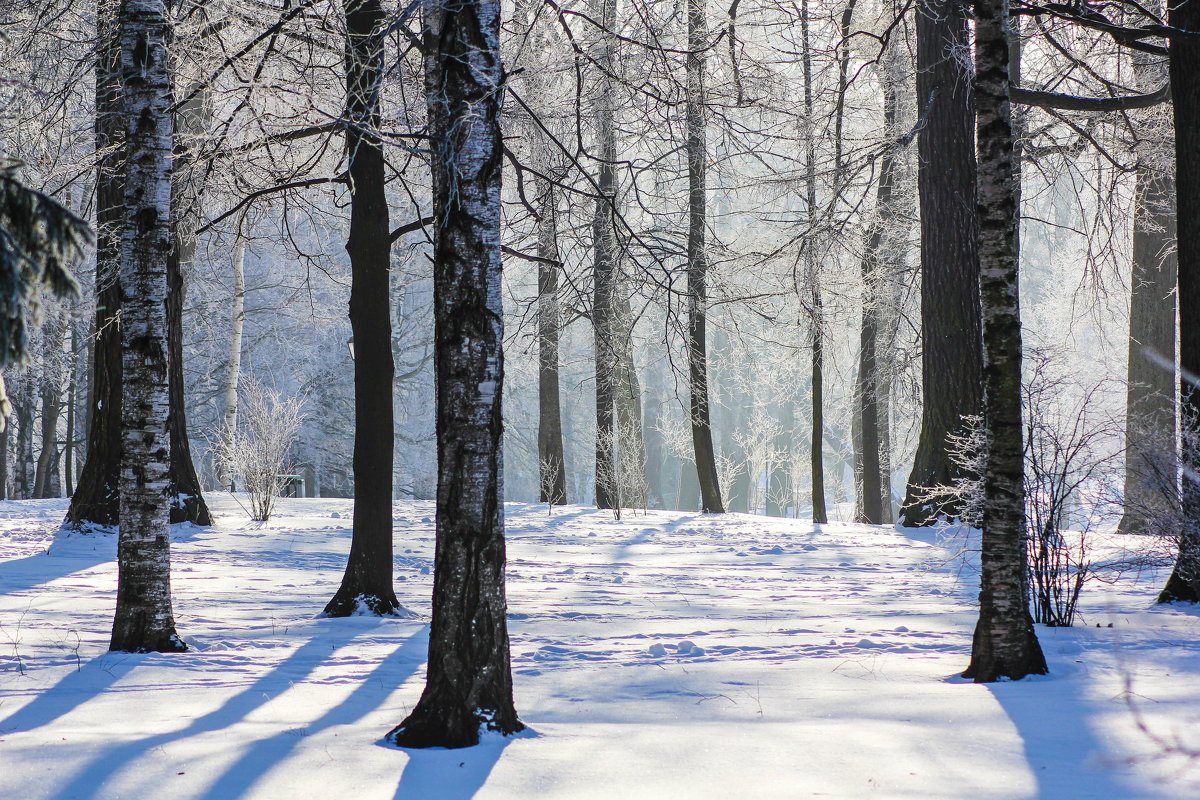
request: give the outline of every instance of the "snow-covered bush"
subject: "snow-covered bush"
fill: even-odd
[[[224,473],[242,481],[250,503],[249,514],[254,521],[265,521],[270,518],[273,502],[283,487],[283,477],[291,472],[289,458],[303,422],[303,400],[299,398],[282,398],[279,392],[250,380],[241,399],[236,430],[224,431],[215,443],[214,451]]]

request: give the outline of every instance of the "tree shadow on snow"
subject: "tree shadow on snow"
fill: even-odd
[[[124,654],[106,652],[82,665],[75,671],[68,673],[54,686],[41,692],[30,702],[0,721],[0,734],[6,734],[31,731],[51,723],[101,694],[131,671],[138,662],[137,657]]]
[[[425,663],[428,647],[428,627],[425,626],[402,643],[369,674],[365,676],[351,694],[339,704],[327,710],[321,717],[299,729],[284,731],[272,737],[253,743],[242,755],[202,796],[202,800],[228,800],[242,796],[276,765],[282,763],[302,738],[335,726],[352,724],[381,707],[388,696]]]
[[[1045,800],[1109,800],[1116,797],[1132,800],[1136,798],[1158,798],[1164,795],[1147,792],[1126,777],[1119,755],[1096,736],[1092,718],[1099,716],[1103,710],[1080,695],[1087,682],[1082,666],[1051,663],[1051,676],[1028,678],[1022,681],[993,683],[986,686],[1015,726],[1022,741],[1029,770],[1037,785],[1036,797]]]
[[[60,789],[57,795],[62,800],[85,800],[103,795],[105,784],[114,776],[156,748],[202,734],[227,729],[295,684],[302,682],[339,649],[361,634],[370,632],[365,626],[337,626],[332,632],[310,639],[270,671],[254,680],[241,691],[228,699],[217,709],[194,719],[184,728],[159,734],[99,750],[95,758],[78,772],[71,781]],[[189,656],[148,655],[130,655],[127,662],[131,669],[144,659],[185,658]]]
[[[514,736],[485,735],[479,744],[472,747],[449,750],[442,748],[418,749],[402,749],[408,758],[394,796],[395,800],[410,800],[436,797],[440,800],[470,800],[481,790],[508,745],[516,738],[537,738],[539,734],[527,728]],[[393,749],[393,745],[381,740],[380,745]]]

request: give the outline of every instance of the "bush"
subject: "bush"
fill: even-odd
[[[224,432],[215,445],[216,458],[224,473],[234,480],[240,478],[250,502],[249,514],[254,521],[265,521],[270,518],[274,499],[279,496],[283,486],[283,477],[292,471],[289,456],[303,421],[303,401],[299,398],[282,399],[279,392],[252,381],[247,386],[239,405],[237,430]]]

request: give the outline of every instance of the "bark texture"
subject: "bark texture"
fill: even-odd
[[[123,388],[121,415],[120,518],[117,601],[110,650],[139,652],[187,650],[175,632],[170,589],[170,482],[170,438],[168,429],[167,262],[171,254],[170,216],[172,132],[170,79],[166,46],[168,27],[162,0],[126,0],[120,18],[127,165],[124,231],[121,244],[120,279],[123,288],[121,329]]]
[[[482,729],[510,735],[524,728],[514,709],[504,586],[505,550],[502,497],[501,398],[503,381],[500,210],[502,144],[498,119],[503,72],[499,52],[500,3],[495,0],[469,0],[453,5],[428,0],[424,36],[428,117],[433,150],[432,167],[436,226],[434,238],[434,297],[438,459],[437,528],[433,606],[426,687],[411,715],[388,735],[400,747],[463,747],[477,744]]]
[[[969,9],[959,0],[924,0],[916,15],[918,107],[925,109],[925,122],[918,139],[918,182],[921,228],[922,420],[918,444],[901,511],[901,523],[911,526],[931,525],[939,514],[956,515],[956,507],[932,507],[925,501],[926,487],[952,484],[958,473],[946,452],[946,435],[960,429],[962,416],[980,413],[982,406],[982,363],[979,294],[979,257],[977,247],[975,148],[972,127],[974,116],[970,70],[965,60],[969,47]]]
[[[1180,367],[1183,378],[1180,387],[1181,418],[1194,426],[1200,418],[1200,388],[1190,383],[1188,376],[1200,375],[1200,141],[1200,80],[1200,40],[1190,35],[1173,37],[1169,46],[1169,68],[1172,90],[1175,133],[1178,263],[1178,282]],[[1184,437],[1182,490],[1182,524],[1177,562],[1167,583],[1158,602],[1200,602],[1200,472],[1200,456],[1196,431],[1188,431]],[[1168,22],[1170,26],[1187,31],[1200,30],[1200,6],[1183,0],[1168,3]]]
[[[977,127],[979,157],[978,190],[980,285],[984,349],[984,379],[986,450],[983,487],[980,612],[973,639],[971,661],[963,676],[982,683],[1046,673],[1046,663],[1034,631],[1027,603],[1021,390],[1021,333],[1019,312],[1017,235],[1018,213],[1015,191],[1009,77],[1008,17],[1006,0],[976,0],[976,88],[980,100]]]
[[[339,589],[323,611],[329,616],[346,616],[365,610],[377,615],[396,614],[400,607],[393,588],[392,500],[394,427],[392,394],[394,370],[391,336],[389,263],[390,259],[390,225],[385,189],[385,165],[379,133],[379,109],[382,84],[384,11],[379,0],[344,0],[343,7],[347,23],[346,64],[347,125],[346,136],[351,202],[350,231],[346,247],[350,258],[352,277],[349,315],[354,341],[355,428],[353,462],[355,491],[352,543],[347,566]]]

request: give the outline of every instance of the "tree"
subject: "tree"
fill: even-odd
[[[724,513],[718,480],[710,420],[706,349],[707,259],[705,241],[707,221],[706,170],[708,157],[706,139],[705,51],[708,46],[704,0],[687,0],[687,32],[688,52],[686,57],[687,87],[686,114],[686,146],[689,182],[689,220],[687,244],[689,385],[689,403],[692,437],[701,492],[702,512],[707,513]]]
[[[543,181],[541,189],[542,196],[538,224],[538,330],[539,352],[539,412],[538,445],[540,501],[553,505],[567,503],[566,470],[563,446],[559,380],[559,346],[561,319],[559,296],[559,272],[562,266],[559,256],[557,194],[551,181]]]
[[[979,223],[978,253],[981,267],[979,289],[983,331],[985,450],[983,486],[980,611],[973,638],[971,661],[963,676],[979,682],[992,682],[1004,678],[1017,680],[1031,674],[1044,674],[1048,670],[1027,609],[1023,432],[1022,427],[1021,325],[1018,295],[1017,206],[1014,179],[1014,150],[1009,92],[1008,10],[1006,0],[975,0],[975,89],[978,94],[977,135],[979,158],[977,208]]]
[[[619,505],[619,461],[615,437],[616,433],[615,417],[617,359],[616,288],[619,255],[614,219],[617,213],[616,142],[614,119],[616,98],[614,84],[615,52],[616,0],[597,0],[602,29],[596,47],[595,62],[600,72],[597,82],[595,107],[598,171],[596,180],[597,190],[593,220],[593,290],[592,319],[594,332],[596,399],[595,497],[597,508],[613,508]]]
[[[168,26],[163,0],[126,0],[119,15],[127,171],[125,183],[125,222],[121,245],[122,322],[121,327],[123,391],[121,417],[120,519],[117,601],[110,650],[176,652],[187,650],[175,632],[170,589],[170,440],[168,428],[167,265],[171,250],[170,219],[172,133],[170,78],[166,45]]]
[[[434,0],[425,6],[424,53],[434,195],[435,355],[437,382],[438,477],[434,590],[426,686],[414,711],[388,736],[397,745],[411,747],[464,747],[478,743],[482,729],[510,735],[523,729],[513,703],[504,578],[505,552],[502,497],[501,406],[503,379],[500,220],[502,142],[498,120],[503,71],[499,55],[500,3],[495,0],[469,0],[449,5]]]
[[[376,615],[395,614],[400,607],[392,585],[392,465],[394,438],[392,387],[394,372],[391,337],[389,268],[391,236],[385,186],[385,164],[379,132],[385,15],[380,0],[343,0],[347,31],[346,54],[346,144],[351,201],[350,233],[346,245],[352,272],[350,317],[353,333],[355,386],[354,515],[351,550],[342,583],[324,610],[330,616],[349,616],[364,607]]]
[[[955,516],[956,508],[929,508],[922,499],[928,487],[952,484],[957,476],[946,449],[946,436],[959,430],[961,417],[980,413],[982,406],[982,367],[976,215],[973,202],[976,192],[975,145],[972,127],[975,112],[969,68],[965,61],[969,40],[968,6],[956,0],[929,0],[918,8],[916,16],[917,68],[917,101],[925,119],[918,138],[918,181],[921,227],[922,422],[918,445],[901,512],[902,524],[917,526],[932,524],[940,513]]]

